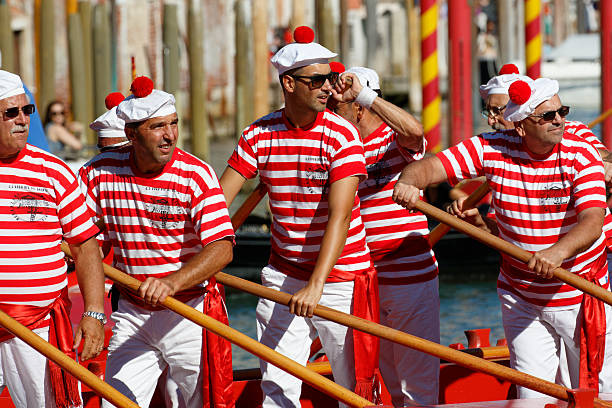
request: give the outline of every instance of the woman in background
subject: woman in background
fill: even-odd
[[[67,125],[65,107],[63,103],[57,100],[51,102],[47,107],[44,126],[46,135],[48,140],[51,153],[59,156],[65,158],[73,153],[78,154],[82,150],[83,145],[79,138],[83,131],[83,126],[77,122],[72,122]]]

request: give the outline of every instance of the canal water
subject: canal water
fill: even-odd
[[[441,344],[446,345],[454,343],[468,344],[463,330],[483,328],[491,328],[491,344],[495,346],[496,340],[504,337],[499,304],[496,292],[496,266],[489,265],[480,271],[470,270],[463,273],[453,272],[446,277],[441,267],[440,274],[440,308],[441,330]],[[227,288],[227,298],[230,326],[256,339],[255,314],[255,308],[258,300],[253,296],[235,291]],[[238,369],[258,367],[258,359],[238,347],[233,346],[233,363],[234,369]],[[233,268],[227,268],[225,273],[242,275],[247,272],[243,269],[239,271]],[[260,269],[253,269],[249,272],[257,273]]]

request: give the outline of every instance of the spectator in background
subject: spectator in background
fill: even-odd
[[[496,26],[494,20],[488,20],[486,24],[486,30],[479,33],[477,37],[477,55],[479,63],[480,77],[480,83],[486,83],[491,78],[497,75],[498,42],[495,32]]]
[[[76,157],[83,147],[80,136],[83,132],[83,128],[82,124],[75,122],[68,123],[66,119],[67,116],[65,107],[63,103],[59,101],[52,101],[47,107],[45,118],[44,127],[48,142],[49,142],[50,152],[63,158]]]

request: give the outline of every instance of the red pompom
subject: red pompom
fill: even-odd
[[[507,64],[503,65],[499,72],[499,75],[512,74],[519,74],[519,70],[517,66],[509,63],[510,64]]]
[[[309,27],[305,26],[298,26],[294,31],[293,36],[295,40],[295,42],[300,43],[310,43],[314,40],[315,34],[313,30]]]
[[[131,85],[130,89],[134,96],[139,97],[139,98],[148,96],[152,91],[154,87],[153,81],[149,78],[145,76],[141,76],[134,79]]]
[[[341,62],[333,61],[329,63],[329,67],[330,66],[332,72],[342,73],[345,72],[346,68],[345,67]]]
[[[124,100],[125,98],[123,94],[119,92],[113,92],[109,94],[108,94],[105,99],[105,104],[106,108],[110,110],[111,109],[116,106]]]
[[[528,101],[531,95],[531,89],[529,85],[524,81],[519,80],[511,84],[509,88],[509,96],[511,101],[517,105],[521,105]]]

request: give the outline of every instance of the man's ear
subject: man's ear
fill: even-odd
[[[126,136],[129,141],[133,141],[136,137],[136,133],[137,131],[135,127],[125,125],[124,130]]]
[[[353,102],[353,109],[357,110],[355,115],[357,123],[358,123],[362,120],[365,113],[365,108],[357,103]]]
[[[295,79],[289,75],[282,75],[281,78],[281,83],[284,90],[288,93],[293,93],[295,90]]]
[[[526,133],[524,126],[524,122],[522,121],[518,121],[520,122],[513,122],[515,128],[520,137],[525,137]]]

